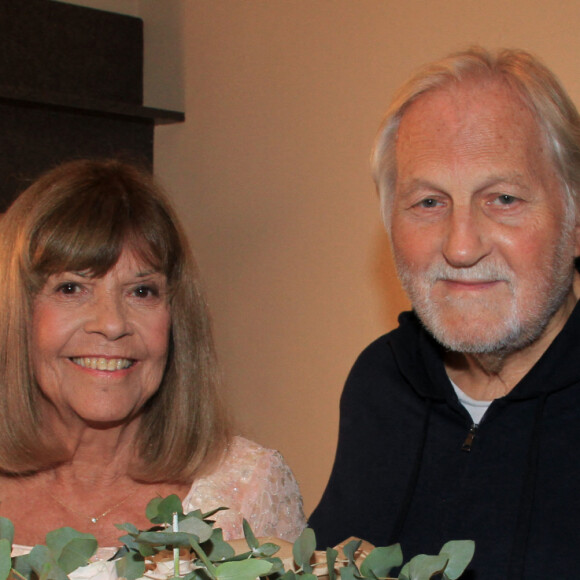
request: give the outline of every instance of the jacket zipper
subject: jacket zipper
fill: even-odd
[[[471,451],[474,439],[475,439],[476,433],[478,426],[477,424],[473,423],[470,428],[466,438],[463,443],[462,448],[461,446],[462,451],[469,452]]]

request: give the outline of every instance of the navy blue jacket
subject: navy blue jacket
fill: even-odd
[[[319,547],[332,546],[352,535],[382,546],[400,541],[406,559],[418,553],[436,554],[445,542],[452,539],[474,539],[477,551],[464,580],[545,580],[549,578],[580,579],[580,309],[577,305],[564,328],[532,369],[507,396],[494,400],[471,439],[472,419],[459,402],[443,366],[441,349],[411,312],[400,315],[399,328],[375,341],[360,355],[348,377],[341,401],[339,441],[334,466],[325,493],[309,521],[316,533]]]

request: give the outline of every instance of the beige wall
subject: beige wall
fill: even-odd
[[[493,0],[138,0],[134,11],[146,20],[146,102],[153,106],[185,108],[186,123],[156,130],[156,169],[172,196],[188,229],[207,284],[219,351],[227,381],[227,396],[242,432],[264,444],[281,450],[295,471],[303,490],[307,513],[312,510],[322,492],[331,467],[336,441],[339,394],[353,359],[367,343],[396,324],[396,315],[407,304],[396,282],[368,169],[368,154],[376,128],[393,89],[420,63],[471,43],[518,46],[537,52],[561,77],[576,101],[580,102],[579,40],[580,4],[577,0]],[[107,0],[90,0],[94,6]]]

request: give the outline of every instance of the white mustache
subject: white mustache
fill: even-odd
[[[455,268],[445,263],[434,264],[429,268],[425,274],[426,278],[429,283],[433,283],[441,280],[465,282],[491,282],[502,281],[511,283],[513,278],[513,273],[505,264],[485,262],[487,263],[482,262],[468,268]]]

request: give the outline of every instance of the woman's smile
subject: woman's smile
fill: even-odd
[[[69,359],[75,364],[84,368],[102,371],[117,371],[129,368],[136,362],[132,359],[120,358],[94,357],[73,357]]]

